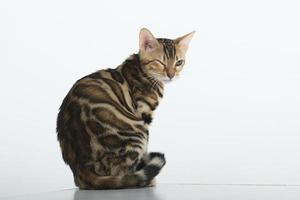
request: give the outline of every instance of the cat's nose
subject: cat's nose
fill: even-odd
[[[175,73],[167,73],[168,78],[171,80],[172,80],[172,79],[175,75]]]

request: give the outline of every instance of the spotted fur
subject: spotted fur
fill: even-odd
[[[64,99],[59,112],[57,120],[57,136],[60,143],[63,159],[70,167],[73,173],[75,184],[82,189],[109,189],[143,187],[150,185],[154,178],[160,171],[165,164],[165,158],[163,153],[148,153],[147,149],[149,136],[148,126],[152,121],[153,112],[157,107],[163,96],[164,87],[163,82],[155,76],[146,68],[152,63],[147,59],[151,58],[143,50],[141,45],[139,54],[134,54],[125,60],[121,65],[114,69],[100,70],[84,77],[77,81]],[[176,44],[177,40],[161,39],[157,39],[161,52],[157,59],[165,57],[165,61],[175,58],[177,49]]]

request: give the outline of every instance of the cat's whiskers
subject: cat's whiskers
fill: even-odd
[[[148,79],[150,83],[149,88],[150,90],[154,89],[159,82],[159,80],[151,74],[152,75],[146,74],[143,75]]]

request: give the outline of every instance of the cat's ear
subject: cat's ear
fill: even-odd
[[[195,31],[192,32],[178,38],[175,40],[182,52],[183,51],[185,54],[189,46],[189,44],[195,33]]]
[[[152,51],[158,46],[158,42],[157,40],[149,30],[145,28],[143,28],[140,30],[139,39],[139,47],[141,51],[148,52]]]

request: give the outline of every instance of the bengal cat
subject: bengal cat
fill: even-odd
[[[148,29],[144,28],[140,30],[139,41],[139,53],[132,55],[116,68],[100,70],[82,78],[75,83],[63,101],[57,119],[57,135],[62,152],[63,159],[70,167],[73,173],[75,184],[81,189],[115,189],[151,186],[154,178],[166,163],[164,154],[156,152],[148,153],[147,148],[149,135],[148,127],[152,120],[152,115],[163,96],[164,82],[170,80],[179,74],[183,67],[187,49],[194,32],[188,34],[173,40],[169,39],[155,38]]]

